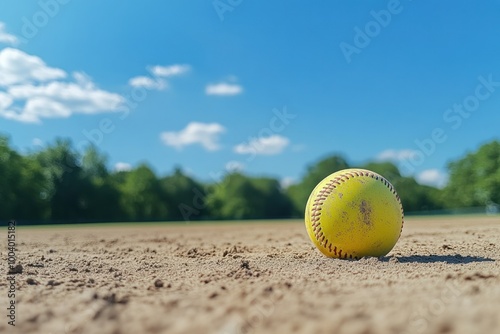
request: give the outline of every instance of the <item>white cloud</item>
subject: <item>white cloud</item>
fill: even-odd
[[[381,161],[388,161],[397,162],[403,160],[411,159],[411,158],[415,157],[418,152],[414,150],[410,149],[402,149],[400,150],[388,149],[384,151],[383,151],[377,155],[376,160]]]
[[[242,143],[234,147],[234,151],[239,154],[245,154],[268,155],[275,155],[281,153],[289,144],[289,139],[285,137],[278,135],[272,135],[268,137],[263,137],[255,138],[246,143]]]
[[[39,123],[44,118],[66,118],[75,113],[91,114],[104,112],[117,111],[124,101],[123,96],[97,88],[90,77],[81,71],[72,73],[73,82],[59,80],[67,77],[67,73],[61,69],[49,67],[41,58],[27,54],[19,50],[11,48],[7,48],[0,51],[0,86],[4,86],[4,91],[0,91],[0,116],[9,119],[24,122]]]
[[[448,174],[444,173],[437,169],[428,169],[421,172],[416,175],[416,179],[420,184],[432,186],[440,188],[443,188],[446,184],[448,180]]]
[[[71,114],[71,110],[67,107],[61,103],[45,97],[34,97],[27,100],[23,113],[27,115],[31,115],[35,121],[39,118],[68,118]]]
[[[15,45],[19,44],[19,39],[14,35],[7,33],[5,27],[5,23],[1,22],[0,23],[0,43]]]
[[[229,161],[225,166],[226,171],[231,172],[239,172],[244,170],[245,166],[244,164],[238,161]]]
[[[59,101],[63,101],[84,113],[93,113],[102,110],[113,110],[122,102],[123,98],[119,94],[112,93],[93,87],[84,87],[77,83],[55,82],[39,85],[33,85],[29,84],[25,85],[12,86],[8,89],[8,93],[15,99],[30,99],[38,97],[43,97]]]
[[[162,90],[166,88],[167,88],[167,82],[161,79],[155,79],[145,76],[136,76],[138,77],[134,77],[129,80],[129,85],[133,87],[141,87],[152,90]]]
[[[13,102],[13,101],[12,97],[4,92],[1,92],[0,90],[0,110],[2,110],[8,108]]]
[[[123,171],[130,171],[132,169],[132,165],[128,163],[122,162],[117,162],[114,167],[114,170],[118,172]]]
[[[85,73],[83,72],[73,72],[73,77],[78,85],[86,89],[91,89],[95,88],[95,84],[92,82],[92,78]]]
[[[134,77],[129,80],[129,85],[132,87],[140,87],[152,90],[163,90],[168,88],[168,83],[164,78],[179,76],[188,72],[192,68],[188,65],[184,64],[174,64],[176,65],[164,66],[157,65],[147,67],[148,71],[152,74],[153,77],[149,76],[138,76]]]
[[[160,138],[165,145],[173,147],[177,149],[181,149],[186,146],[195,144],[199,144],[209,151],[214,151],[220,148],[218,141],[221,134],[225,132],[225,128],[221,125],[217,123],[207,123],[191,122],[186,127],[186,128],[178,132],[164,132],[160,134]]]
[[[231,96],[241,94],[243,90],[242,86],[235,84],[223,82],[222,83],[212,84],[207,85],[205,91],[207,95],[208,95]]]
[[[39,138],[33,138],[32,143],[33,146],[38,146],[42,147],[44,146],[44,142]]]
[[[175,65],[166,66],[162,66],[158,65],[150,67],[149,70],[154,76],[161,77],[167,77],[178,76],[186,73],[190,70],[191,66],[184,64],[173,64]]]
[[[301,152],[303,151],[308,147],[304,144],[296,144],[291,147],[291,150],[294,152]]]
[[[122,96],[96,88],[92,82],[82,82],[78,83],[54,81],[46,84],[35,85],[31,84],[16,85],[8,88],[8,95],[17,101],[25,101],[24,107],[16,110],[0,110],[0,115],[6,118],[24,122],[40,122],[42,118],[55,118],[68,117],[75,113],[94,114],[103,112],[118,111],[124,100]]]
[[[29,55],[17,49],[11,48],[6,48],[0,51],[0,86],[7,86],[15,84],[20,84],[36,82],[42,82],[64,78],[67,76],[66,72],[60,69],[47,66],[45,62],[40,57]]]
[[[287,189],[288,188],[292,185],[296,184],[297,182],[294,178],[288,177],[284,177],[280,182],[280,184],[283,189]]]

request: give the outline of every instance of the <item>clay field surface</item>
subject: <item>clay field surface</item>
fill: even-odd
[[[302,221],[277,221],[171,224],[115,224],[37,227],[17,226],[16,233],[18,273],[8,275],[7,230],[2,228],[0,241],[3,278],[15,276],[16,327],[9,325],[7,293],[11,283],[5,279],[0,280],[1,333],[87,334],[104,333],[122,334],[151,333],[206,333],[229,334],[252,333],[464,333],[500,333],[500,216],[435,217],[434,218],[407,218],[399,242],[385,258],[365,258],[355,261],[326,258],[311,244]]]

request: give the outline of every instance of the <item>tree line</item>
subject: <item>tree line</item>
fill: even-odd
[[[341,169],[353,167],[372,170],[386,177],[397,189],[406,212],[412,212],[481,206],[491,202],[500,203],[500,141],[494,141],[483,145],[476,151],[448,164],[449,181],[444,190],[420,184],[412,177],[402,175],[395,164],[388,162],[370,162],[360,166],[351,166],[345,158],[339,155],[329,156],[309,166],[300,182],[283,189],[278,179],[267,177],[252,177],[239,172],[227,172],[219,182],[203,183],[191,177],[177,167],[170,175],[159,176],[145,163],[127,171],[113,171],[109,169],[106,156],[94,146],[88,147],[83,153],[79,153],[68,139],[60,139],[40,150],[22,154],[13,149],[7,137],[0,135],[0,219],[65,222],[100,221],[136,221],[161,220],[169,221],[223,219],[269,219],[302,217],[307,199],[314,186],[326,176]]]

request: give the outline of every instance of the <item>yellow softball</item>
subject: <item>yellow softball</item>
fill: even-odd
[[[317,248],[328,257],[358,259],[365,256],[379,257],[388,254],[399,239],[404,222],[404,215],[400,199],[391,183],[377,173],[362,169],[346,169],[334,173],[325,178],[314,188],[307,202],[305,214],[305,223],[308,235]]]

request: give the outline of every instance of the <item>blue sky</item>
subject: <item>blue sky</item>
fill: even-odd
[[[443,185],[446,179],[446,164],[490,140],[499,139],[500,103],[500,24],[500,1],[485,1],[479,6],[467,1],[296,1],[278,2],[226,0],[214,1],[144,1],[135,5],[114,1],[42,0],[38,2],[1,2],[0,7],[0,132],[10,136],[15,147],[21,150],[37,149],[59,137],[70,137],[79,149],[92,141],[110,156],[110,168],[126,169],[147,160],[159,174],[169,173],[179,165],[199,179],[208,180],[224,174],[227,169],[239,168],[252,175],[267,175],[290,181],[300,179],[308,165],[331,153],[342,153],[353,165],[372,160],[390,160],[396,162],[404,173],[415,175],[422,183]]]

